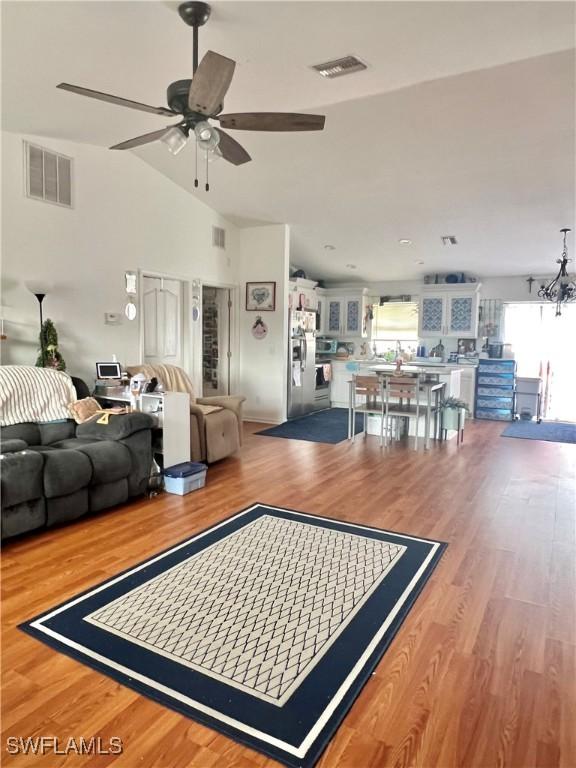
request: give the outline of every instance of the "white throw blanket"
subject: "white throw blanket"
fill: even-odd
[[[70,375],[53,369],[28,366],[8,365],[0,367],[0,426],[7,426],[26,422],[39,423],[69,419],[68,405],[77,399]]]

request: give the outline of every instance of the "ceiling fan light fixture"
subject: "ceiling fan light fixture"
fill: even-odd
[[[177,126],[173,126],[160,140],[167,145],[168,149],[173,155],[177,155],[186,145],[188,141],[188,136],[185,127]]]
[[[212,153],[218,146],[220,142],[220,136],[218,131],[208,121],[203,121],[196,124],[194,128],[194,131],[199,148]]]

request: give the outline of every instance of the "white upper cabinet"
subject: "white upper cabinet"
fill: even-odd
[[[364,289],[354,292],[336,295],[330,290],[323,292],[322,299],[325,307],[324,312],[323,333],[330,336],[341,337],[367,337],[368,330],[365,318],[367,307],[367,298],[364,294]]]
[[[419,324],[419,337],[423,338],[440,336],[441,337],[476,338],[478,329],[479,291],[481,285],[476,283],[470,288],[461,285],[437,287],[423,290],[420,301]]]
[[[296,310],[300,309],[312,311],[316,311],[318,298],[315,287],[318,284],[314,281],[303,278],[295,278],[290,280],[289,285],[289,304],[290,308]]]

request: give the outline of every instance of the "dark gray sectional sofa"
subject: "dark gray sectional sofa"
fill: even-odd
[[[154,421],[148,414],[136,413],[112,415],[107,425],[90,421],[80,425],[72,421],[41,424],[25,423],[0,428],[1,443],[0,478],[2,500],[1,523],[1,535],[3,539],[38,528],[63,522],[125,502],[129,498],[146,492],[152,459],[151,429]]]

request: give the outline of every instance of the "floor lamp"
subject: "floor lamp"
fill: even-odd
[[[44,344],[42,331],[43,321],[43,317],[42,304],[47,292],[46,288],[38,286],[35,284],[27,284],[27,288],[37,299],[39,307],[40,332],[39,336],[42,359],[44,359]]]

